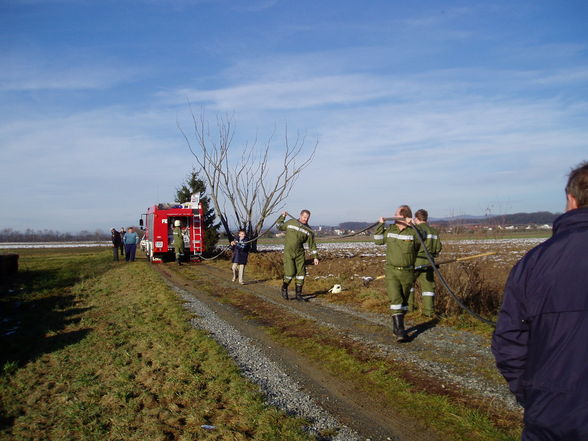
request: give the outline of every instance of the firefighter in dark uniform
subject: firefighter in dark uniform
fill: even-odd
[[[181,229],[181,220],[174,220],[173,237],[173,246],[175,254],[175,258],[178,265],[181,265],[181,258],[184,252],[184,244],[183,233]]]
[[[420,248],[420,243],[414,229],[409,226],[412,222],[412,212],[409,206],[402,205],[396,210],[395,217],[400,218],[387,228],[383,216],[380,220],[374,235],[376,245],[387,245],[385,272],[387,291],[390,300],[393,317],[393,331],[399,341],[405,341],[407,337],[404,325],[404,316],[408,309],[408,299],[415,280],[415,272],[414,268],[416,257]]]
[[[286,232],[283,258],[284,266],[284,276],[281,291],[282,297],[288,301],[288,287],[293,278],[295,278],[296,300],[303,300],[302,295],[302,289],[305,277],[305,256],[304,243],[307,243],[315,266],[319,264],[317,249],[314,237],[314,233],[308,225],[308,221],[310,217],[310,211],[306,210],[302,210],[298,220],[294,219],[285,221],[287,213],[286,211],[277,219],[277,228],[282,231]]]
[[[424,266],[428,267],[416,271],[416,280],[419,284],[422,294],[423,314],[428,317],[432,317],[434,313],[435,280],[434,275],[434,268],[430,266],[430,263],[426,255],[426,250],[421,247],[417,256],[415,263],[415,267]],[[418,209],[415,214],[415,222],[427,249],[429,253],[434,259],[438,256],[442,249],[442,244],[437,231],[427,223],[428,219],[428,212],[423,209]],[[414,310],[414,288],[409,296],[409,311]]]

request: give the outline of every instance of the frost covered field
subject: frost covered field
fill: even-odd
[[[0,249],[26,249],[49,248],[66,248],[93,247],[112,246],[112,243],[108,241],[109,242],[42,242],[14,243],[8,242],[4,243],[0,243]]]
[[[440,258],[444,259],[464,257],[487,252],[496,252],[496,255],[488,256],[484,258],[497,263],[512,264],[521,258],[527,251],[546,240],[545,238],[510,238],[506,239],[486,239],[464,240],[443,240],[443,249]],[[372,242],[343,242],[318,243],[319,255],[331,258],[343,257],[385,257],[385,246],[376,245]],[[283,249],[283,244],[260,244],[257,248],[261,251],[279,251]]]

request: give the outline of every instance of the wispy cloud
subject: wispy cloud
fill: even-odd
[[[0,72],[0,91],[68,90],[105,89],[132,80],[139,75],[139,69],[113,64],[102,64],[89,61],[83,58],[79,59],[72,55],[64,57],[59,60],[53,61],[36,57],[32,55],[27,56],[17,55],[5,55],[0,57],[0,64],[4,67]]]
[[[192,159],[174,124],[174,114],[170,112],[147,113],[123,108],[109,107],[65,117],[35,117],[10,123],[0,129],[0,162],[1,166],[0,183],[5,189],[18,185],[18,192],[3,192],[0,198],[4,213],[16,211],[25,204],[43,215],[39,217],[30,217],[25,227],[42,228],[48,225],[79,230],[83,226],[98,227],[102,225],[136,223],[141,210],[154,203],[173,199],[175,187],[180,185],[191,167]],[[2,225],[21,229],[22,225],[8,225],[5,218]],[[66,209],[71,215],[63,220]],[[21,158],[26,158],[25,167]]]

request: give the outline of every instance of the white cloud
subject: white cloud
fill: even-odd
[[[33,53],[26,56],[20,55],[8,55],[0,56],[0,64],[4,67],[0,72],[0,91],[8,92],[50,90],[72,90],[95,89],[106,89],[115,85],[129,81],[136,77],[139,73],[137,69],[114,64],[101,64],[86,60],[73,54],[61,57],[57,60],[49,60],[37,57]]]

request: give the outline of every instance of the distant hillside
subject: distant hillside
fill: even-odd
[[[562,213],[554,213],[542,211],[542,212],[508,214],[492,216],[471,216],[467,215],[449,218],[431,219],[431,223],[439,225],[459,224],[464,225],[478,224],[487,225],[542,225],[547,224],[552,225],[554,220]],[[336,228],[347,231],[353,230],[356,231],[361,230],[373,224],[369,222],[350,221],[340,223]]]
[[[363,229],[373,224],[373,222],[370,223],[366,222],[356,222],[350,221],[348,222],[344,222],[339,224],[338,229],[345,230],[351,230],[358,231]]]
[[[531,224],[542,225],[547,224],[551,225],[556,218],[562,214],[559,213],[544,212],[523,213],[507,214],[503,215],[479,217],[469,216],[462,216],[454,218],[435,219],[431,222],[438,224],[449,224],[454,223],[467,224],[512,225],[527,225]]]

